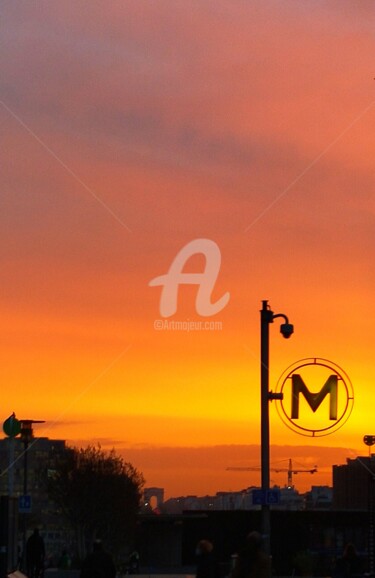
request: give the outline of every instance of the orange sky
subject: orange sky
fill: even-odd
[[[214,492],[259,483],[259,473],[241,474],[224,471],[229,465],[260,465],[259,311],[262,299],[269,299],[275,312],[287,313],[296,330],[290,341],[280,338],[278,322],[271,327],[271,388],[289,364],[306,357],[324,357],[343,367],[352,380],[355,394],[354,412],[344,427],[330,436],[313,440],[288,430],[271,405],[271,462],[289,459],[321,469],[314,477],[301,473],[294,481],[300,490],[319,483],[330,483],[331,465],[367,451],[361,438],[373,432],[372,409],[375,405],[374,322],[375,189],[374,184],[375,87],[373,62],[375,12],[371,0],[309,2],[244,1],[118,1],[85,3],[77,0],[35,4],[4,1],[0,111],[3,160],[1,175],[1,353],[2,411],[4,419],[14,411],[19,418],[45,419],[38,434],[67,439],[71,444],[97,443],[115,448],[144,473],[148,486],[164,486],[168,495]],[[221,331],[155,331],[153,322],[159,318],[160,287],[149,287],[150,280],[166,273],[179,250],[193,239],[211,239],[220,247],[222,263],[211,301],[229,291],[229,304],[209,320],[223,322]],[[202,320],[195,308],[196,286],[181,286],[174,321]],[[187,264],[186,271],[203,272],[205,259],[196,256]],[[276,483],[285,484],[282,474],[270,475]]]

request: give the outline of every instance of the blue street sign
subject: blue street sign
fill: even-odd
[[[253,489],[252,492],[252,505],[263,505],[267,504],[269,505],[276,504],[280,503],[280,489],[271,489],[264,491],[261,489]]]
[[[273,504],[278,504],[280,501],[280,490],[278,489],[271,489],[267,491],[266,502],[266,503],[270,505]]]
[[[266,503],[265,500],[265,495],[263,490],[261,489],[253,489],[252,492],[252,504],[255,505],[262,505]]]
[[[20,497],[19,495],[18,505],[18,509],[19,513],[31,513],[31,496],[29,495],[21,495]]]

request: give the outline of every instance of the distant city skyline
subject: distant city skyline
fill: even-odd
[[[146,479],[146,487],[164,487],[166,499],[186,495],[194,495],[201,496],[214,494],[220,491],[239,491],[253,485],[260,486],[260,471],[226,471],[227,467],[235,465],[260,467],[260,447],[256,445],[233,446],[193,447],[178,448],[170,447],[159,448],[155,447],[118,450],[121,455],[142,471]],[[299,492],[306,492],[314,485],[325,485],[332,486],[332,465],[345,465],[348,459],[368,455],[368,449],[363,444],[363,451],[356,452],[346,448],[303,446],[281,446],[273,445],[271,449],[271,469],[279,468],[285,470],[288,466],[288,461],[291,456],[296,467],[310,468],[318,465],[315,474],[301,473],[293,475],[293,485]],[[278,473],[273,471],[271,475],[271,483],[283,487],[287,482],[287,473],[283,471]]]

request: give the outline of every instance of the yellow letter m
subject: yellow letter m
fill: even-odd
[[[331,420],[337,420],[337,375],[330,375],[321,390],[317,393],[311,393],[308,389],[303,380],[299,374],[292,374],[292,388],[291,419],[299,419],[299,394],[302,393],[311,409],[314,413],[316,411],[326,396],[330,393],[329,418]]]

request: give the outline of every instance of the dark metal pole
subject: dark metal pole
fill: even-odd
[[[24,476],[23,491],[24,495],[27,495],[28,479],[28,447],[29,443],[27,438],[25,438],[24,443]]]
[[[265,503],[268,494],[270,481],[270,475],[269,456],[270,452],[269,429],[269,324],[273,322],[273,314],[268,305],[268,300],[262,301],[261,320],[261,484],[263,497],[261,509],[262,515],[262,529],[265,551],[267,555],[271,555],[270,540],[270,508],[269,504]]]
[[[373,473],[370,478],[369,497],[369,515],[370,519],[369,530],[369,573],[370,577],[374,577],[375,571],[375,474]],[[372,457],[370,453],[370,468],[371,472],[373,472]]]
[[[275,314],[270,308],[267,300],[262,300],[261,319],[261,472],[262,504],[261,508],[262,518],[262,531],[265,551],[267,555],[271,557],[271,539],[270,506],[269,502],[270,496],[270,451],[269,418],[269,402],[276,399],[280,400],[284,398],[282,393],[274,393],[269,390],[269,325],[273,322],[275,318],[284,318],[284,323],[280,325],[280,330],[284,338],[289,338],[292,334],[294,330],[293,325],[289,323],[287,316],[281,313]]]
[[[23,441],[24,445],[24,469],[23,492],[24,497],[27,495],[28,477],[28,450],[29,440],[26,434]],[[26,553],[27,531],[27,514],[23,512],[22,516],[23,532],[23,539],[22,548],[23,546],[22,555],[22,568],[25,573],[27,571],[26,567],[27,563],[26,558]]]
[[[21,429],[20,431],[21,435],[20,439],[23,441],[24,447],[24,485],[23,483],[24,500],[26,500],[28,489],[28,455],[29,445],[33,438],[33,424],[38,423],[44,423],[44,420],[23,419],[18,421],[21,423]],[[26,570],[27,562],[26,558],[27,518],[27,513],[26,510],[23,514],[23,555],[22,553],[23,570]]]

